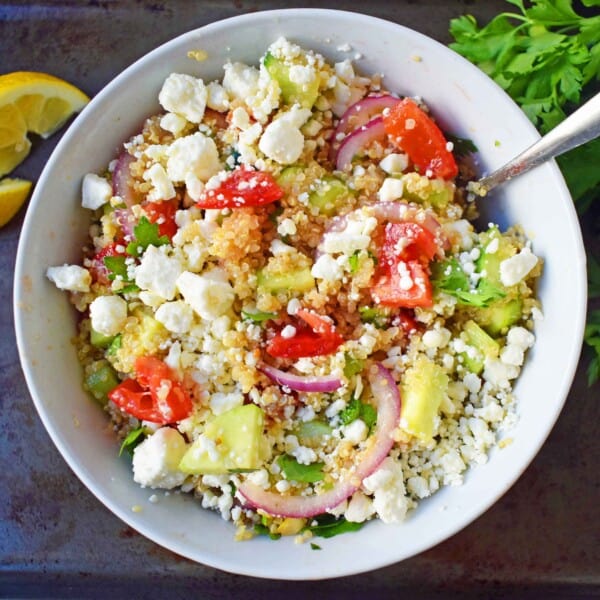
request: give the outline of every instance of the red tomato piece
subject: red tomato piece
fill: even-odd
[[[327,355],[335,352],[344,340],[335,330],[334,324],[328,319],[307,310],[301,309],[297,314],[311,329],[304,329],[298,326],[294,337],[283,337],[280,332],[267,343],[267,353],[274,357],[285,358],[297,358]]]
[[[416,223],[412,222],[400,222],[398,223],[387,223],[384,228],[384,232],[380,262],[391,265],[397,264],[399,257],[405,260],[417,260],[427,264],[436,254],[439,249],[433,234],[428,230]]]
[[[137,418],[161,424],[173,423],[188,417],[192,410],[192,401],[170,368],[162,361],[154,357],[140,357],[136,360],[135,367],[137,379],[128,379],[120,384],[108,394],[109,399],[126,412]]]
[[[201,208],[214,209],[262,206],[277,201],[283,196],[283,190],[279,187],[271,174],[266,172],[256,171],[247,167],[240,167],[230,173],[228,177],[215,189],[206,190],[196,205]]]
[[[160,236],[166,236],[171,240],[173,236],[177,233],[178,227],[175,221],[175,214],[179,207],[179,202],[177,198],[158,202],[148,202],[143,205],[144,210],[150,223],[158,223],[158,232]]]
[[[400,259],[395,265],[389,266],[384,270],[380,271],[380,275],[371,291],[372,296],[375,302],[384,306],[411,308],[420,307],[431,307],[433,304],[431,284],[426,269],[419,261],[413,260],[405,261]]]
[[[413,311],[405,310],[400,310],[397,316],[397,323],[395,318],[393,322],[394,325],[399,324],[403,331],[406,336],[410,336],[411,335],[420,329],[419,323],[415,320]]]
[[[393,107],[383,116],[384,126],[387,134],[391,137],[394,144],[407,153],[410,159],[419,169],[423,173],[430,170],[434,176],[449,180],[454,178],[458,173],[458,168],[452,152],[447,149],[447,141],[444,135],[434,121],[410,98],[405,98]]]
[[[125,249],[126,243],[119,240],[108,245],[101,250],[93,257],[90,272],[94,280],[103,285],[110,285],[109,271],[104,262],[104,258],[115,256],[126,256]]]

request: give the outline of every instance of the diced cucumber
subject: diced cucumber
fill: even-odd
[[[432,439],[434,428],[434,420],[437,415],[441,403],[447,391],[449,380],[442,368],[424,355],[419,355],[413,366],[406,371],[401,385],[402,395],[401,427],[409,433],[425,441]]]
[[[92,364],[87,373],[84,383],[84,388],[91,393],[92,396],[103,405],[108,401],[108,393],[116,387],[120,382],[116,372],[107,360],[101,360]]]
[[[388,324],[390,316],[388,312],[385,309],[366,306],[363,306],[359,308],[360,319],[364,323],[368,323],[373,324],[376,328],[381,329],[385,328]]]
[[[318,74],[310,83],[302,84],[293,82],[290,77],[290,67],[275,57],[269,52],[262,61],[269,74],[279,85],[281,91],[283,102],[288,105],[300,104],[304,108],[312,108],[318,96],[319,90],[319,79]]]
[[[485,278],[492,284],[504,287],[501,282],[500,273],[500,263],[515,254],[517,250],[500,232],[496,226],[492,226],[489,230],[485,232],[481,235],[482,247],[482,252],[480,257],[477,261],[477,270],[481,273],[485,273]],[[493,252],[489,252],[487,249],[494,240],[497,240],[497,246]]]
[[[288,291],[305,292],[309,291],[314,288],[315,284],[311,271],[308,267],[282,273],[273,272],[266,267],[257,273],[257,284],[260,291],[272,293],[284,292]]]
[[[313,447],[319,445],[325,436],[331,435],[333,429],[326,423],[319,420],[314,420],[307,422],[301,422],[295,430],[294,432],[301,444],[306,446]]]
[[[216,417],[206,425],[202,438],[197,439],[183,456],[179,464],[179,469],[185,473],[194,474],[223,474],[234,471],[259,469],[264,459],[264,447],[262,442],[264,417],[263,411],[257,405],[247,404],[232,409]],[[210,450],[204,449],[208,441],[214,445]]]
[[[305,171],[305,168],[301,166],[288,166],[282,170],[276,180],[277,184],[285,191],[290,191],[296,184]]]
[[[496,336],[502,334],[511,326],[520,320],[522,316],[523,304],[521,297],[513,297],[497,301],[488,307],[477,309],[476,315],[476,319],[480,326],[491,336]]]
[[[336,214],[343,204],[345,200],[352,196],[352,192],[343,182],[336,178],[331,176],[325,176],[317,181],[316,189],[309,194],[309,203],[318,209],[320,213],[330,217]]]
[[[491,337],[473,320],[466,322],[463,330],[466,336],[468,344],[476,349],[478,356],[475,357],[466,352],[461,354],[464,363],[470,371],[478,374],[483,370],[484,364],[484,359],[488,357],[495,358],[499,355],[500,347],[498,343]]]
[[[421,203],[427,202],[434,208],[441,209],[447,206],[449,202],[453,199],[455,191],[455,185],[451,182],[440,179],[432,179],[414,172],[405,174],[401,178],[404,185],[403,198],[410,201]]]
[[[109,347],[113,340],[115,336],[107,336],[97,331],[92,328],[90,334],[90,341],[92,345],[98,348],[105,348]]]

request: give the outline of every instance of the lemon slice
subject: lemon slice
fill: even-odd
[[[0,228],[9,222],[26,200],[29,194],[32,184],[30,181],[19,179],[10,179],[8,178],[0,181]]]
[[[0,76],[0,176],[10,172],[27,156],[31,146],[26,133],[32,132],[46,138],[59,129],[72,114],[80,111],[90,99],[77,88],[63,80],[47,74],[34,72],[15,72]]]

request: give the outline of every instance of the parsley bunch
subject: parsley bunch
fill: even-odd
[[[450,33],[456,41],[449,46],[478,66],[501,86],[520,106],[542,133],[549,131],[565,118],[567,113],[598,90],[600,78],[600,13],[590,10],[600,6],[600,0],[582,0],[583,7],[577,13],[571,0],[533,0],[526,5],[525,0],[505,0],[519,11],[501,13],[481,28],[473,16],[467,15],[451,20]],[[559,157],[558,161],[572,196],[581,215],[600,197],[600,139],[596,139]],[[591,385],[600,379],[600,308],[589,312],[585,340],[595,353],[588,370],[588,380]],[[590,298],[599,297],[600,280],[598,264],[592,256],[588,273]],[[595,13],[587,17],[583,12]]]

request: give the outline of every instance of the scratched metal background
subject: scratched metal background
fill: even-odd
[[[600,597],[600,549],[599,438],[597,430],[600,404],[600,384],[589,390],[584,370],[590,355],[585,352],[565,409],[546,444],[521,479],[496,505],[465,530],[431,550],[399,564],[364,575],[328,581],[287,583],[231,575],[182,559],[138,535],[104,508],[71,472],[51,442],[35,412],[19,366],[12,322],[12,281],[17,243],[24,210],[0,233],[0,597],[107,598],[111,597],[228,598],[304,598],[308,595],[350,598],[368,595],[377,599],[403,594],[409,598],[452,597]],[[0,2],[0,72],[19,70],[44,70],[69,80],[92,96],[125,67],[157,45],[181,33],[216,20],[251,11],[285,7],[323,7],[323,2],[213,1],[108,0],[24,2]],[[406,25],[444,42],[449,42],[448,19],[469,11],[484,21],[509,6],[501,0],[399,0],[366,2],[332,1],[328,6],[367,13]],[[35,145],[30,156],[15,174],[36,179],[60,135]],[[584,222],[587,244],[598,246],[599,209]]]

